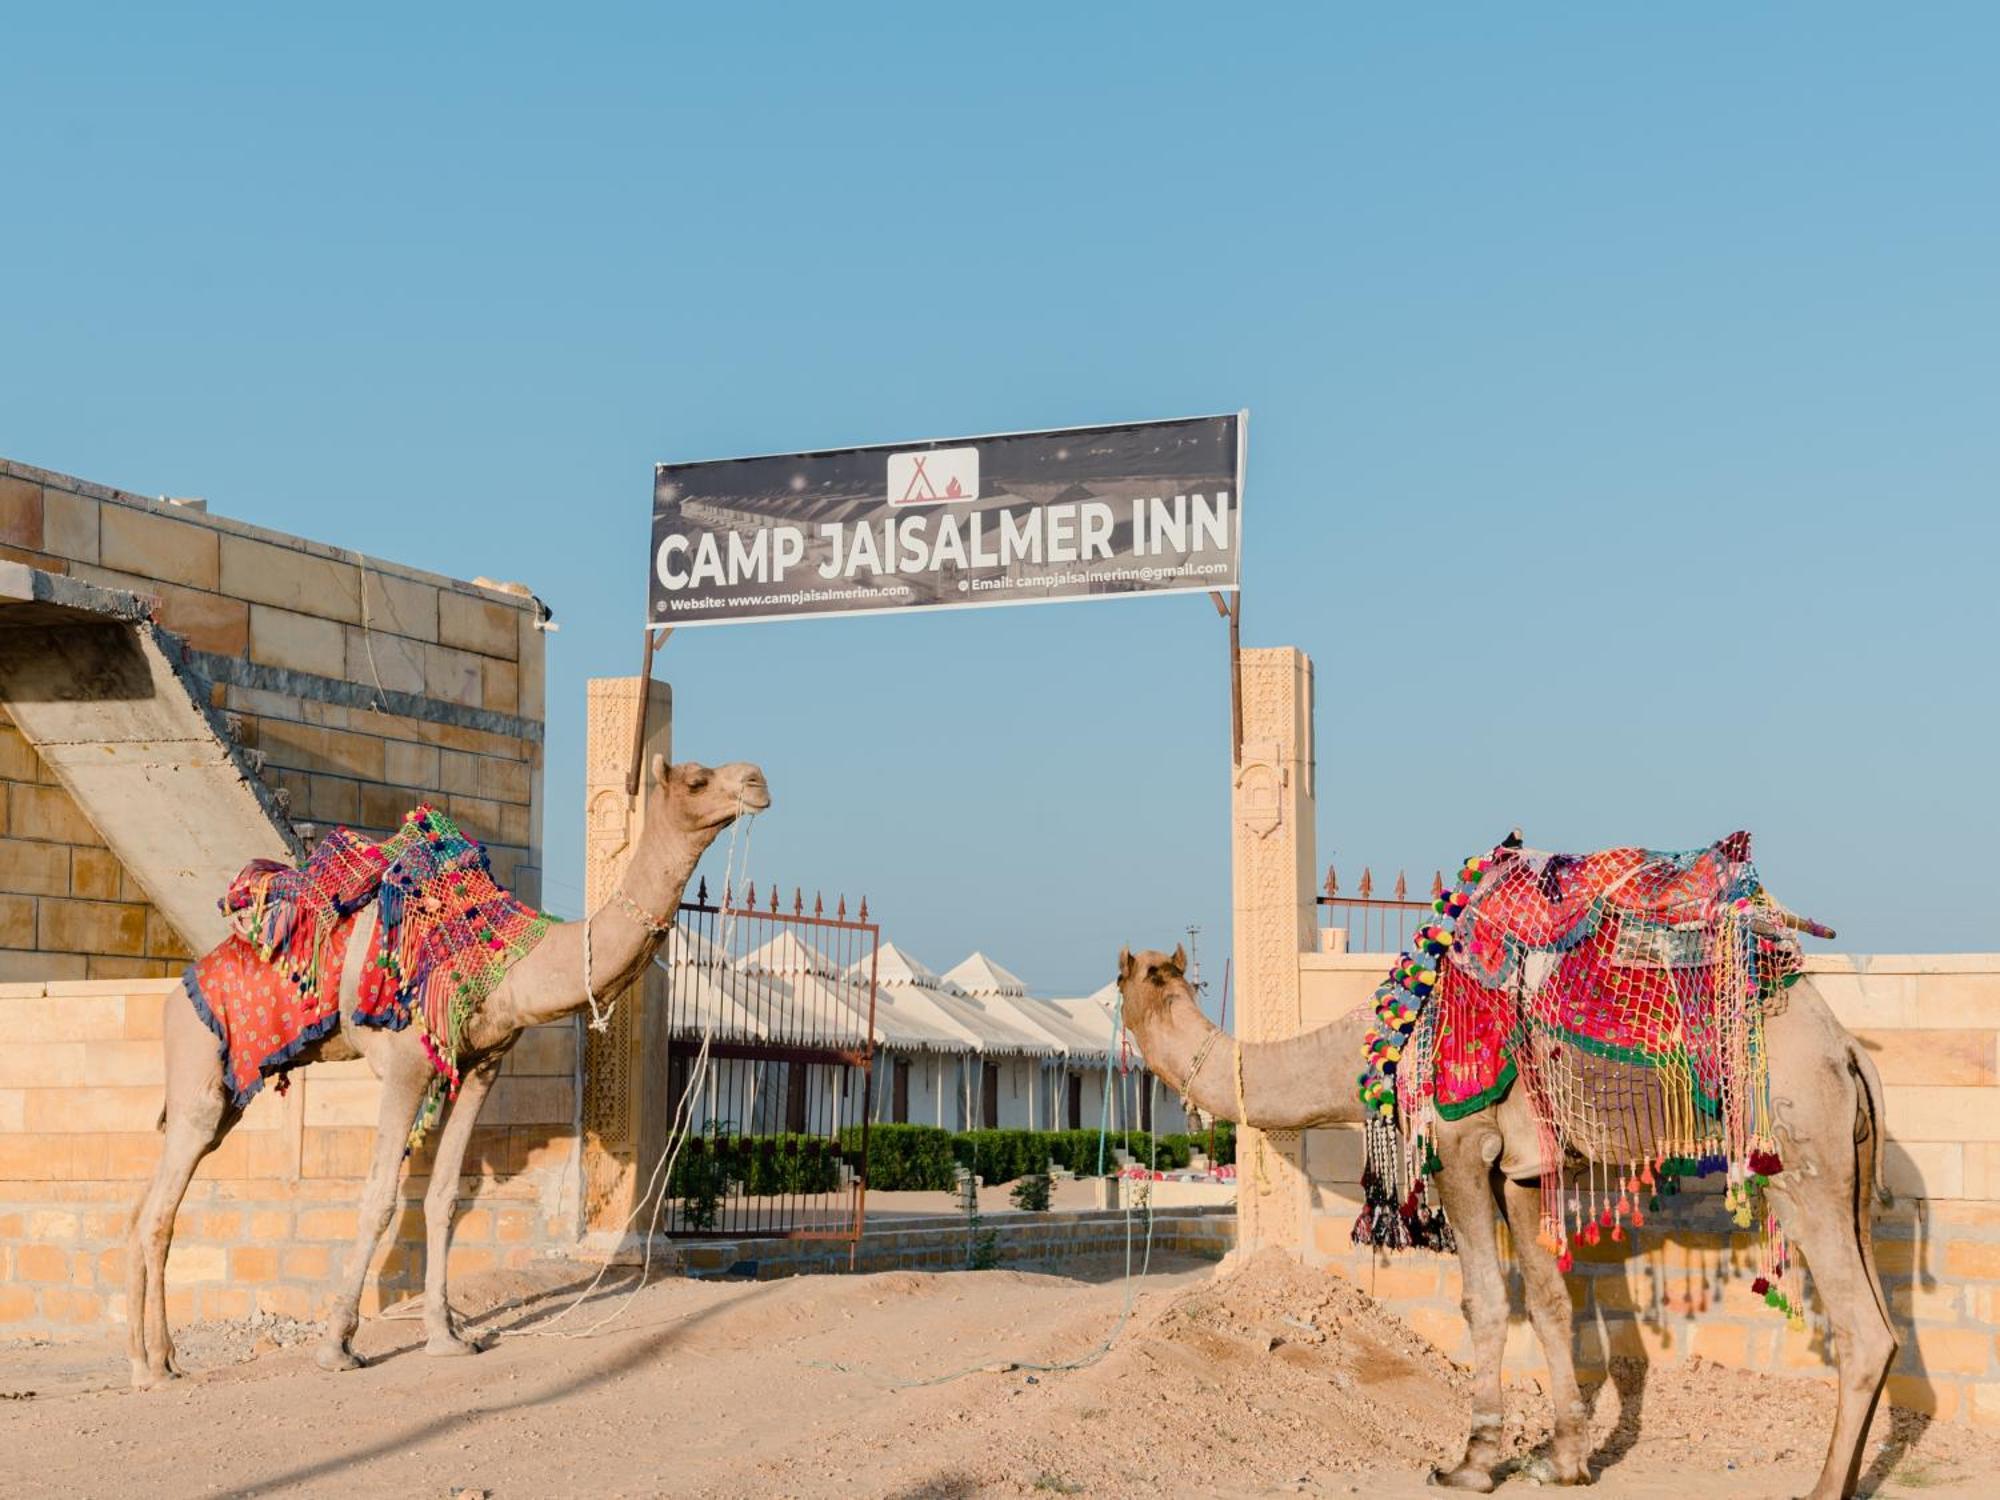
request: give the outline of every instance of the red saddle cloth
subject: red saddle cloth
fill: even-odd
[[[216,1035],[233,1104],[243,1108],[269,1075],[283,1073],[293,1057],[337,1027],[344,957],[355,914],[375,898],[388,863],[380,848],[344,827],[327,834],[306,865],[296,868],[267,860],[255,860],[241,872],[219,903],[238,931],[188,969],[184,983],[197,1012]]]
[[[294,1056],[338,1027],[340,986],[345,946],[353,920],[350,916],[334,925],[315,987],[308,988],[297,975],[260,957],[253,944],[233,935],[189,968],[186,986],[195,1009],[217,1037],[232,1104],[241,1109],[260,1090],[267,1076],[283,1073]]]

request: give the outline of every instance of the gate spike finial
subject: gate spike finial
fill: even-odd
[[[837,915],[837,919],[841,921],[846,921],[847,910],[844,893],[838,898]]]
[[[1359,887],[1359,895],[1364,901],[1372,897],[1372,873],[1369,867],[1364,866],[1364,868]]]
[[[746,896],[746,904],[750,907],[754,908],[757,901],[755,890],[754,881],[750,881],[748,885]]]
[[[1400,901],[1407,899],[1407,883],[1405,873],[1399,869],[1394,890],[1395,898]]]
[[[858,914],[858,920],[864,923],[868,922],[868,909],[867,900],[864,893],[861,899]]]
[[[769,911],[775,915],[780,909],[780,898],[777,886],[773,883],[770,888],[769,901]]]
[[[795,887],[794,905],[793,910],[795,915],[803,915],[804,908],[803,903],[802,888]]]
[[[816,891],[814,912],[815,918],[822,918],[824,914],[823,894]]]
[[[1335,867],[1329,863],[1323,889],[1326,898],[1335,898],[1338,894],[1338,885]]]
[[[705,905],[708,901],[708,894],[705,875],[700,880],[697,893],[697,905]]]
[[[1434,899],[1443,895],[1445,889],[1441,871],[1434,871],[1434,875],[1431,894]]]

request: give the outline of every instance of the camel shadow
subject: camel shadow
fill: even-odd
[[[1591,1288],[1573,1317],[1572,1352],[1580,1370],[1599,1374],[1583,1387],[1586,1401],[1595,1408],[1609,1384],[1621,1402],[1616,1425],[1589,1459],[1594,1471],[1608,1470],[1624,1460],[1643,1436],[1641,1420],[1654,1358],[1700,1355],[1717,1364],[1780,1372],[1789,1366],[1804,1375],[1816,1364],[1831,1372],[1836,1361],[1831,1329],[1808,1287],[1807,1338],[1788,1346],[1781,1321],[1746,1299],[1752,1266],[1745,1251],[1755,1237],[1717,1229],[1711,1192],[1696,1191],[1663,1206],[1627,1256],[1594,1258],[1578,1281]],[[1936,1404],[1951,1394],[1936,1387],[1916,1337],[1917,1309],[1941,1286],[1929,1263],[1933,1237],[1929,1202],[1905,1197],[1876,1217],[1875,1249],[1889,1318],[1900,1347],[1877,1420],[1889,1428],[1859,1481],[1859,1495],[1878,1494],[1936,1418]],[[1510,1277],[1510,1314],[1524,1316],[1519,1276]],[[1719,1333],[1711,1345],[1701,1335],[1706,1324]]]
[[[719,1302],[639,1336],[622,1349],[571,1379],[524,1394],[516,1400],[488,1405],[476,1403],[456,1413],[401,1426],[363,1446],[344,1449],[336,1455],[237,1486],[226,1492],[233,1499],[284,1491],[351,1467],[448,1436],[469,1425],[496,1416],[555,1404],[612,1381],[666,1352],[671,1346],[701,1324],[767,1294],[773,1284],[767,1282],[728,1302]],[[531,1300],[546,1300],[561,1293],[558,1289]]]
[[[523,1333],[628,1294],[640,1284],[640,1267],[613,1265],[600,1282],[596,1273],[520,1294],[473,1314],[455,1307],[456,1320],[461,1331],[474,1336],[483,1351],[502,1337]],[[386,1364],[422,1349],[425,1340],[421,1337],[369,1354],[367,1364],[371,1367]],[[413,1298],[377,1314],[374,1323],[415,1321],[422,1301]],[[662,1280],[671,1274],[655,1271],[646,1281]],[[509,1314],[521,1315],[502,1325]]]

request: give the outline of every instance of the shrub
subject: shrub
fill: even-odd
[[[735,1183],[747,1196],[814,1195],[835,1191],[839,1184],[838,1155],[831,1142],[816,1136],[745,1137],[717,1134],[692,1136],[684,1145],[670,1177],[667,1196],[681,1200],[681,1215],[689,1228],[700,1230],[714,1227],[721,1200]]]
[[[1047,1173],[1033,1173],[1021,1177],[1016,1183],[1010,1195],[1010,1200],[1017,1209],[1026,1212],[1046,1212],[1050,1207],[1052,1183]]]
[[[1001,1184],[1031,1173],[1047,1172],[1050,1161],[1048,1133],[1022,1130],[978,1130],[962,1133],[953,1139],[953,1152],[958,1162],[967,1167],[989,1185]]]
[[[868,1187],[881,1191],[949,1191],[954,1185],[955,1177],[952,1133],[935,1127],[903,1124],[876,1124],[868,1128]],[[841,1154],[859,1170],[862,1127],[852,1126],[842,1130]]]

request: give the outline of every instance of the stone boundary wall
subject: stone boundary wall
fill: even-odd
[[[186,642],[192,667],[210,683],[210,707],[225,711],[238,742],[262,760],[262,778],[298,822],[349,825],[383,837],[417,801],[431,800],[489,846],[497,876],[530,903],[539,902],[545,640],[528,599],[0,458],[0,557],[151,598],[160,624]],[[178,973],[187,957],[130,872],[122,869],[86,817],[0,711],[0,982],[143,978]]]
[[[669,1242],[686,1274],[694,1276],[748,1275],[761,1279],[807,1274],[869,1273],[896,1270],[946,1271],[965,1268],[970,1229],[963,1217],[939,1217],[870,1223],[851,1255],[847,1241],[768,1239]],[[1000,1270],[1053,1270],[1075,1260],[1125,1255],[1129,1235],[1124,1211],[1001,1215],[983,1219],[978,1231],[994,1233]],[[1170,1253],[1219,1261],[1236,1246],[1236,1219],[1234,1207],[1161,1210],[1153,1216],[1152,1245],[1155,1255]],[[1134,1212],[1130,1234],[1135,1271],[1140,1263],[1146,1234],[1144,1214]]]
[[[1807,970],[1823,998],[1872,1055],[1883,1079],[1888,1140],[1884,1172],[1896,1202],[1876,1217],[1875,1249],[1902,1347],[1887,1388],[1894,1404],[1942,1419],[2000,1426],[2000,954],[1930,956],[1810,955]],[[1696,1356],[1727,1365],[1832,1378],[1827,1331],[1809,1292],[1807,1327],[1796,1333],[1749,1291],[1754,1249],[1707,1193],[1690,1193],[1622,1245],[1576,1246],[1578,1267],[1569,1284],[1577,1313],[1575,1351],[1582,1370],[1600,1373],[1611,1355],[1673,1364]],[[1470,1358],[1456,1258],[1417,1252],[1387,1255],[1355,1250],[1348,1237],[1359,1204],[1360,1132],[1343,1128],[1304,1133],[1309,1198],[1300,1255],[1358,1282],[1454,1359]],[[1306,953],[1300,959],[1306,1025],[1316,1026],[1367,1000],[1391,961],[1387,956]],[[1537,1370],[1542,1358],[1521,1312],[1518,1285],[1506,1351],[1510,1367]]]
[[[177,981],[0,983],[0,1336],[72,1337],[125,1317],[124,1235],[162,1148],[155,1124],[162,1102],[161,1020],[165,1004],[186,1004]],[[178,1218],[167,1283],[170,1319],[242,1318],[258,1312],[308,1318],[324,1313],[329,1276],[353,1240],[356,1208],[373,1141],[378,1085],[362,1061],[302,1069],[283,1097],[267,1084],[223,1144],[199,1168]],[[484,1107],[466,1159],[451,1268],[467,1272],[518,1265],[575,1237],[577,1023],[565,1021],[529,1030],[516,1045]],[[403,1208],[391,1240],[378,1252],[362,1297],[364,1313],[421,1289],[424,1256],[421,1200],[428,1183],[428,1147],[408,1162]]]

